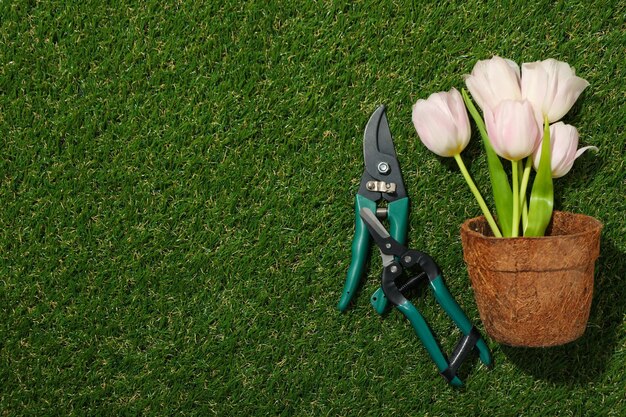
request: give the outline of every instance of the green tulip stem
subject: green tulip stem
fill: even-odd
[[[518,166],[519,162],[518,160],[511,161],[512,165],[512,178],[513,200],[512,223],[512,237],[518,237],[519,233],[520,210],[519,197],[520,192],[518,178],[519,174],[519,170]]]
[[[478,203],[485,217],[493,232],[495,237],[503,237],[498,227],[485,202],[470,175],[460,155],[461,154],[455,154],[454,157],[466,181]]]
[[[522,211],[522,220],[523,230],[525,230],[528,223],[528,209],[526,196],[527,188],[530,176],[532,165],[532,155],[526,159],[522,177],[522,181],[520,189],[520,195]]]

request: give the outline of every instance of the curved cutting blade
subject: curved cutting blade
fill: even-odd
[[[371,116],[366,126],[364,134],[364,154],[366,165],[368,162],[368,156],[373,156],[371,151],[377,151],[386,154],[391,157],[396,158],[395,150],[392,137],[387,119],[384,105],[380,105]]]

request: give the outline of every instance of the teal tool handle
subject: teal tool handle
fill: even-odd
[[[454,299],[445,285],[441,276],[437,276],[435,279],[430,281],[430,285],[438,302],[459,328],[464,335],[468,335],[473,327],[471,323],[463,311]],[[483,363],[489,367],[492,363],[492,358],[489,350],[482,337],[476,342],[476,348],[478,349],[480,358]]]
[[[440,373],[446,370],[450,366],[438,345],[431,331],[423,317],[415,307],[408,300],[402,304],[398,305],[397,307],[405,316],[413,326],[415,332],[422,342],[430,356],[436,365]],[[459,387],[463,385],[462,381],[456,376],[450,381],[451,385]]]
[[[389,203],[387,216],[390,224],[390,233],[392,237],[402,245],[406,243],[408,224],[409,201],[408,197],[406,197]],[[388,301],[381,287],[379,287],[369,300],[378,314],[383,314],[388,305]]]
[[[376,213],[376,202],[370,200],[358,194],[357,193],[355,203],[355,233],[352,244],[352,256],[345,283],[342,295],[337,308],[342,312],[346,310],[358,286],[364,271],[370,240],[370,235],[363,220],[359,217],[361,208],[369,208],[372,212]]]

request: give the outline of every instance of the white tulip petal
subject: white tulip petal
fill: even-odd
[[[540,62],[535,62],[533,63],[525,63],[522,65],[521,88],[522,98],[530,101],[531,104],[537,114],[543,114],[544,104],[546,93],[549,87],[548,82],[548,75],[544,68],[540,64]],[[543,119],[543,115],[539,118]]]
[[[596,146],[587,146],[577,150],[576,154],[575,152],[575,158],[573,159],[576,159],[582,155],[585,151],[589,150],[593,150],[596,152],[600,151],[599,150]]]
[[[495,55],[492,59],[479,61],[475,65],[472,71],[471,75],[465,77],[465,81],[468,89],[484,113],[487,108],[493,109],[500,103],[505,100],[517,100],[521,99],[519,67],[513,61],[504,59]]]
[[[485,92],[483,91],[483,87],[486,83],[478,80],[476,76],[471,75],[466,77],[465,81],[468,89],[470,93],[479,106],[483,111],[483,113],[488,106],[485,97]]]
[[[504,58],[506,59],[504,59],[509,66],[513,71],[515,74],[518,81],[519,83],[520,77],[520,68],[518,64],[514,61]]]

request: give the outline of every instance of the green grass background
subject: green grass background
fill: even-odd
[[[32,1],[0,2],[0,378],[0,415],[456,415],[623,415],[626,411],[626,284],[625,89],[626,6],[620,1],[333,2],[158,2],[82,1],[48,2]],[[584,338],[566,346],[549,349],[514,349],[489,341],[497,365],[490,371],[475,362],[463,372],[468,385],[460,391],[447,387],[404,318],[395,311],[380,319],[369,306],[368,297],[376,287],[380,261],[375,257],[359,298],[345,315],[335,310],[349,263],[354,214],[353,202],[362,170],[362,131],[374,107],[385,102],[411,204],[409,242],[432,255],[442,267],[449,287],[473,321],[480,321],[462,257],[458,226],[480,212],[453,161],[438,158],[421,146],[409,119],[413,102],[434,92],[460,86],[476,61],[496,54],[523,62],[552,57],[569,62],[591,85],[565,120],[579,127],[582,144],[599,146],[598,154],[587,153],[577,161],[571,174],[555,182],[557,208],[595,216],[605,224],[590,320]],[[430,296],[422,295],[415,301],[448,350],[459,335]],[[489,193],[484,156],[476,133],[463,157],[485,196]]]

